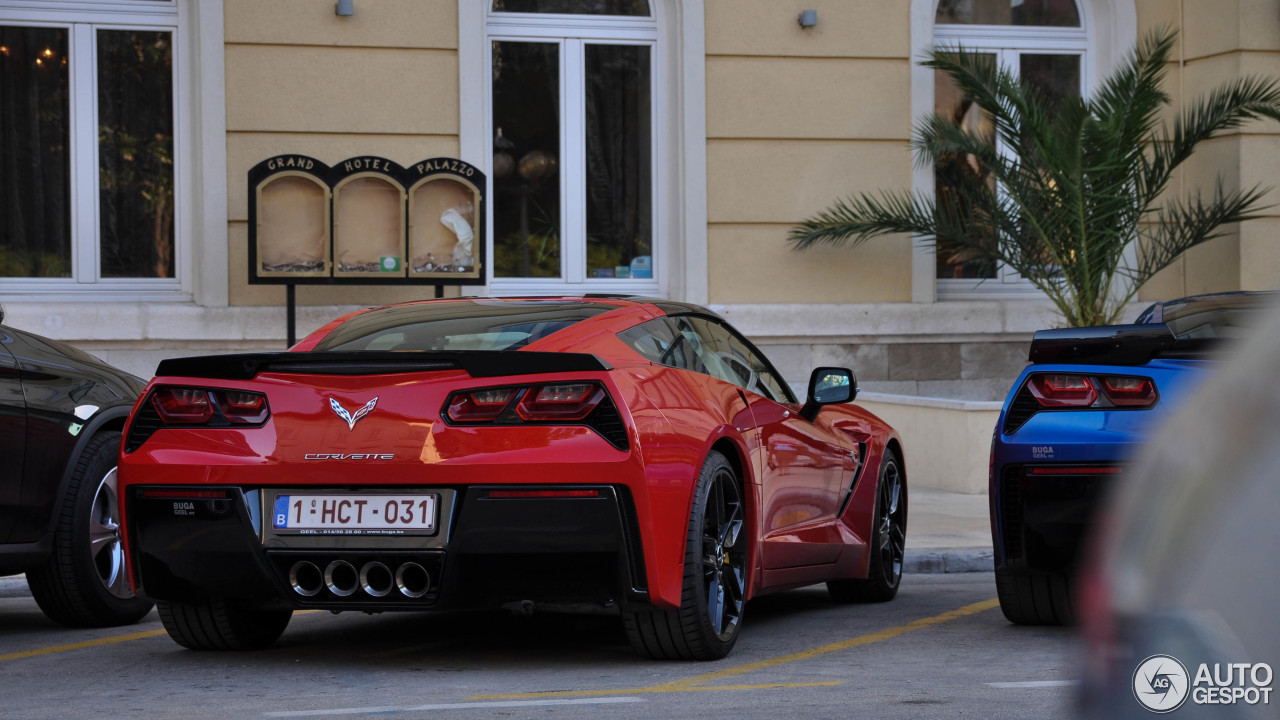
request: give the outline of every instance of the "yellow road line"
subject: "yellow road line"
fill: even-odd
[[[113,636],[75,643],[48,647],[0,655],[0,662],[40,656],[44,655],[90,648],[166,635],[165,629],[154,630]],[[319,610],[302,610],[294,612],[295,616],[304,615],[323,612]]]
[[[0,662],[88,648],[142,639],[164,635],[167,631],[161,629],[108,637],[76,643],[5,654],[0,656]]]
[[[989,610],[998,606],[998,599],[992,598],[931,617],[920,619],[904,625],[790,654],[642,688],[540,692],[498,695],[471,696],[466,701],[491,700],[532,699],[548,697],[617,695],[622,694],[683,692],[716,690],[763,689],[794,687],[833,686],[841,683],[831,682],[792,684],[734,685],[704,685],[711,681],[744,674],[887,640],[909,633]]]
[[[464,702],[480,701],[533,699],[567,697],[586,697],[643,694],[721,690],[736,690],[827,687],[840,685],[844,681],[822,681],[801,683],[769,683],[759,684],[685,687],[672,688],[669,683],[642,688],[587,690],[573,690],[474,696],[465,698]]]
[[[669,684],[674,688],[683,688],[729,677],[748,673],[789,663],[810,659],[831,653],[888,640],[912,632],[992,609],[998,606],[998,600],[994,598],[934,616],[914,621],[908,624],[791,654],[694,676]]]

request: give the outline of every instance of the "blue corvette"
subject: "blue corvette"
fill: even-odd
[[[1231,339],[1247,334],[1257,315],[1275,296],[1270,293],[1233,293],[1197,296],[1151,305],[1133,324],[1039,331],[1032,341],[1029,364],[1014,383],[997,422],[992,445],[989,488],[996,582],[1002,612],[1016,624],[1068,624],[1074,621],[1072,586],[1077,557],[1098,497],[1111,483],[1122,482],[1128,460],[1150,431],[1187,396]]]

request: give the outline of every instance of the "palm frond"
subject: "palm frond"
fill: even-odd
[[[1212,196],[1207,200],[1198,192],[1185,199],[1173,199],[1156,214],[1156,222],[1141,232],[1143,249],[1137,267],[1121,269],[1137,286],[1145,283],[1191,248],[1225,235],[1225,226],[1258,217],[1261,210],[1267,208],[1260,203],[1267,191],[1258,187],[1241,190],[1225,191],[1220,180],[1215,185]]]
[[[1169,130],[1161,127],[1161,116],[1170,99],[1161,87],[1176,35],[1165,28],[1148,34],[1089,98],[1051,98],[992,62],[990,56],[956,47],[935,47],[922,64],[944,74],[990,120],[994,132],[985,135],[937,113],[914,124],[912,146],[917,167],[935,169],[936,194],[884,193],[849,198],[793,228],[788,239],[798,251],[818,244],[855,245],[888,233],[909,233],[937,248],[1006,264],[1051,299],[1070,326],[1114,321],[1124,304],[1144,283],[1188,249],[1221,235],[1223,226],[1255,217],[1265,191],[1258,188],[1227,192],[1219,184],[1211,195],[1168,199],[1169,178],[1202,141],[1260,118],[1280,121],[1280,80],[1251,77],[1229,82],[1183,111]],[[1126,263],[1126,251],[1138,242],[1139,260],[1133,267]]]
[[[795,250],[804,250],[815,245],[855,246],[875,237],[898,233],[907,233],[932,237],[936,230],[933,198],[922,194],[884,192],[877,197],[865,195],[838,201],[829,208],[792,229],[789,235],[789,241]]]

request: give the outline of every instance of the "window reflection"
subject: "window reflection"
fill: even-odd
[[[0,26],[0,204],[0,277],[71,277],[70,159],[69,154],[69,70],[67,62],[67,33],[64,29]]]
[[[587,275],[591,278],[651,278],[652,191],[651,170],[650,50],[648,46],[606,45],[586,45],[586,125]]]
[[[1023,53],[1020,57],[1020,77],[1023,83],[1029,84],[1041,93],[1051,111],[1056,109],[1065,98],[1072,97],[1079,97],[1081,84],[1080,71],[1080,56],[1063,54],[1037,54]]]
[[[492,6],[494,12],[600,15],[633,16],[648,17],[650,13],[648,0],[494,0]]]
[[[935,70],[935,112],[989,143],[995,143],[995,130],[991,116],[965,95],[946,73]],[[994,192],[995,181],[988,168],[974,155],[965,153],[953,153],[940,158],[935,165],[935,184],[938,206],[944,207],[958,203],[962,188],[978,186],[985,183]],[[995,262],[972,249],[949,245],[940,237],[936,249],[936,269],[938,278],[995,278],[997,269]],[[996,60],[994,54],[982,54],[982,59],[993,65]]]
[[[494,153],[493,165],[494,277],[526,277],[557,278],[561,276],[559,149],[559,49],[556,44],[495,41],[492,48]]]
[[[1081,27],[1079,12],[1074,0],[940,0],[935,21],[940,24],[961,24],[1064,27]]]
[[[98,124],[101,276],[105,278],[173,278],[175,273],[174,240],[174,180],[172,38],[170,32],[99,30],[97,34]]]

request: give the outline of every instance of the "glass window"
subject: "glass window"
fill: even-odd
[[[1060,27],[1077,27],[1081,25],[1079,13],[1074,0],[939,0],[936,22],[940,24],[1039,26]]]
[[[5,209],[0,218],[0,277],[71,278],[72,255],[69,86],[68,31],[58,28],[0,26],[0,201]]]
[[[610,45],[586,45],[586,183],[587,275],[596,278],[629,278],[638,258],[651,256],[652,215],[650,75],[650,48],[646,46]]]
[[[794,403],[795,399],[786,385],[776,374],[769,364],[747,341],[723,324],[704,318],[692,316],[676,316],[656,319],[620,333],[618,337],[651,362],[692,371],[718,378],[752,392],[779,402]]]
[[[709,374],[684,336],[668,318],[660,318],[642,324],[618,334],[621,340],[651,362],[667,366]]]
[[[657,26],[648,3],[641,0],[495,0],[487,19],[490,60],[493,238],[492,286],[498,294],[591,290],[654,293],[662,286],[655,270],[661,249],[655,246],[654,159],[656,152],[653,94]],[[541,17],[536,14],[578,15],[574,18]]]
[[[633,16],[648,17],[650,13],[647,0],[494,0],[492,6],[493,12],[569,14]]]
[[[697,332],[701,340],[699,352],[712,375],[737,385],[747,390],[779,402],[795,402],[785,383],[778,377],[769,364],[748,342],[725,325],[705,318],[677,318],[677,320],[687,320]]]
[[[980,54],[985,61],[1008,68],[1022,81],[1033,86],[1052,103],[1084,94],[1083,67],[1088,41],[1075,0],[940,0],[935,20],[934,44],[946,47],[962,46],[966,51]],[[1033,287],[1014,272],[972,250],[947,246],[943,241],[936,246],[935,266],[939,295],[971,296],[975,293],[1038,293]],[[945,73],[934,71],[934,111],[967,130],[997,144],[997,151],[1006,152],[998,143],[992,119],[959,90]],[[956,202],[957,188],[985,184],[992,192],[1001,192],[987,168],[973,155],[957,154],[939,159],[934,168],[935,191],[939,205]],[[1016,34],[971,28],[975,25],[1004,25],[1020,27]]]
[[[97,96],[98,100],[101,276],[112,278],[174,278],[174,143],[172,32],[98,30]]]
[[[405,350],[414,351],[515,350],[583,320],[616,309],[615,305],[547,300],[475,300],[465,301],[391,306],[360,314],[341,324],[315,346],[314,351]]]
[[[935,111],[969,132],[980,136],[988,142],[995,143],[995,130],[992,118],[961,91],[947,74],[935,71]],[[966,153],[952,153],[938,160],[934,166],[935,189],[939,206],[952,206],[958,202],[957,189],[985,184],[994,192],[994,178],[977,156]],[[967,248],[949,246],[939,239],[935,254],[938,278],[995,278],[997,269],[995,262]],[[982,57],[994,64],[997,55],[985,52]]]
[[[178,227],[180,165],[175,97],[175,39],[178,35],[178,6],[172,3],[102,0],[80,12],[74,2],[51,4],[47,10],[13,9],[0,0],[0,199],[0,291],[25,294],[111,290],[180,290]],[[111,25],[97,23],[111,12]]]
[[[493,175],[494,199],[494,277],[561,278],[560,178],[557,171],[560,161],[559,48],[558,44],[496,41],[493,45],[493,124],[495,129]]]

